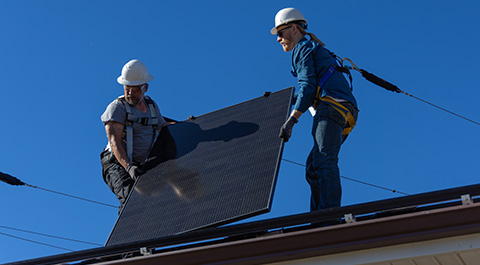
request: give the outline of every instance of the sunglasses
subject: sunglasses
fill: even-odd
[[[278,31],[277,32],[277,37],[283,38],[283,31],[285,31],[287,29],[292,27],[293,25],[286,27]]]

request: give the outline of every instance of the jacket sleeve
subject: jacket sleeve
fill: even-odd
[[[297,45],[296,49],[294,49],[292,57],[293,70],[297,73],[298,83],[299,90],[296,102],[293,110],[297,110],[301,112],[305,112],[313,103],[316,95],[317,87],[317,82],[314,59],[314,47],[311,43],[307,42],[302,45]]]

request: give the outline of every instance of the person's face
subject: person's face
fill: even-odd
[[[125,99],[130,105],[134,105],[138,104],[141,99],[143,99],[144,93],[146,92],[147,84],[142,84],[144,85],[132,86],[124,85],[124,89]]]
[[[277,31],[277,42],[279,42],[282,46],[283,50],[286,52],[290,51],[295,47],[296,43],[294,43],[293,25],[284,25],[286,26],[281,26]]]

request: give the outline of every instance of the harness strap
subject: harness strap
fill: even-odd
[[[158,128],[158,120],[155,109],[153,100],[147,96],[144,97],[147,107],[150,110],[151,118],[141,117],[134,116],[131,106],[125,101],[123,96],[119,98],[123,103],[125,107],[127,114],[125,125],[126,135],[127,152],[127,156],[130,162],[132,162],[133,150],[133,123],[136,123],[144,125],[151,125],[154,131],[152,144],[151,148],[156,137],[156,133]]]
[[[337,102],[331,98],[326,96],[322,98],[320,95],[322,88],[335,71],[339,71],[340,72],[348,75],[350,82],[350,89],[353,90],[353,80],[350,72],[348,68],[344,67],[343,60],[338,58],[334,53],[327,49],[326,49],[330,54],[332,56],[341,64],[337,65],[336,63],[332,64],[322,76],[318,82],[317,91],[314,101],[312,105],[315,109],[318,105],[318,100],[325,103],[330,105],[336,110],[344,117],[345,121],[345,126],[342,135],[348,135],[352,131],[356,124],[356,122],[353,116],[349,110],[344,106],[341,103]],[[346,58],[347,60],[352,61],[350,59]]]
[[[155,109],[154,102],[150,97],[146,96],[144,98],[149,110],[150,110],[151,118],[149,118],[149,124],[150,126],[151,124],[155,131],[156,130],[158,129],[158,120]]]
[[[316,107],[319,100],[330,105],[336,110],[344,117],[345,121],[345,126],[342,135],[348,135],[352,131],[356,124],[356,122],[353,116],[349,110],[345,106],[329,97],[321,97],[320,92],[323,86],[333,74],[337,70],[343,73],[345,69],[349,72],[346,68],[335,65],[331,65],[327,70],[327,71],[320,79],[317,87],[317,91],[313,106]]]
[[[333,74],[335,70],[335,66],[333,65],[331,65],[327,70],[325,74],[321,77],[318,83],[316,96],[315,97],[313,104],[313,106],[316,106],[317,103],[320,98],[320,92],[322,88],[324,85]]]
[[[133,129],[132,124],[133,126],[133,121],[131,116],[134,116],[131,109],[130,105],[124,100],[123,102],[126,109],[127,115],[126,123],[125,126],[126,132],[127,156],[130,162],[132,162],[133,146]]]
[[[320,99],[323,103],[324,103],[328,104],[336,110],[342,115],[345,120],[345,126],[342,135],[347,135],[352,131],[356,124],[356,122],[353,116],[349,110],[339,102],[337,102],[331,98],[329,97],[324,97]]]
[[[350,83],[350,88],[353,92],[353,79],[351,73],[349,69],[345,67],[336,65],[337,66],[334,66],[336,70],[347,75],[349,79]],[[343,62],[342,63],[343,65]]]
[[[158,119],[156,114],[156,110],[154,104],[154,102],[150,97],[146,96],[144,98],[148,108],[149,109],[151,114],[151,118],[149,120],[151,121],[150,124],[152,126],[153,132],[153,137],[151,145],[149,149],[149,153],[153,147],[155,140],[157,136],[158,126]]]

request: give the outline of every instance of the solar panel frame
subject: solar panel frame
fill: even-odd
[[[190,119],[186,120],[163,129],[158,138],[146,163],[147,173],[138,179],[106,242],[107,246],[129,243],[173,235],[203,228],[222,225],[265,213],[270,211],[284,143],[278,136],[279,129],[289,114],[294,89],[291,87],[274,93],[267,93],[263,96]]]

